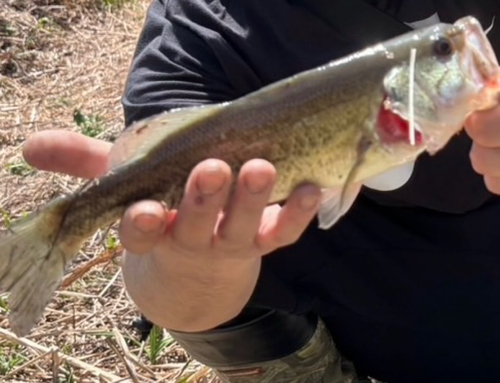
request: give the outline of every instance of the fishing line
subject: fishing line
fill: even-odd
[[[488,35],[491,30],[493,29],[495,21],[496,15],[494,15],[490,26],[485,30],[485,34]]]
[[[414,119],[414,83],[415,71],[416,53],[416,49],[412,48],[410,52],[409,71],[409,137],[410,143],[413,147],[415,145],[416,137]]]

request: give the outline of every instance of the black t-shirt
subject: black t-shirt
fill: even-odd
[[[387,14],[388,14],[403,22],[408,23],[414,22],[426,19],[435,14],[436,12],[436,8],[433,0],[364,0],[368,3],[378,8]]]
[[[387,193],[364,189],[350,212],[329,231],[317,230],[315,221],[297,243],[264,258],[261,275],[250,304],[301,313],[313,310],[323,317],[342,352],[353,361],[361,372],[390,383],[437,382],[500,382],[500,282],[499,237],[500,200],[486,190],[482,178],[473,171],[468,155],[472,141],[463,132],[436,156],[420,156],[410,180],[401,188]],[[469,14],[476,16],[486,28],[495,14],[500,16],[500,4],[497,0],[373,1],[351,0],[327,2],[323,0],[154,0],[140,39],[123,99],[127,124],[170,108],[233,100],[272,82],[325,63],[371,44],[410,30],[408,24],[420,20],[435,12],[442,21],[450,22]],[[489,36],[500,57],[500,27],[494,27]]]

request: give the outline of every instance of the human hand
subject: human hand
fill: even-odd
[[[229,191],[232,175],[228,165],[218,160],[206,160],[193,169],[186,186],[185,195],[177,211],[167,209],[158,201],[140,201],[127,209],[120,224],[120,239],[127,251],[123,268],[124,277],[128,292],[148,318],[165,327],[188,331],[209,327],[230,319],[241,310],[253,291],[260,267],[260,257],[279,247],[290,244],[297,240],[317,211],[320,199],[320,189],[312,185],[303,185],[294,192],[282,208],[278,205],[266,206],[275,180],[275,169],[269,162],[256,159],[245,164],[238,175],[235,193],[229,198]],[[89,178],[98,177],[106,171],[107,158],[111,145],[73,132],[49,132],[37,133],[26,142],[23,152],[27,162],[40,169]],[[200,306],[210,311],[199,313]],[[205,296],[202,302],[197,301],[200,295]],[[214,291],[214,297],[206,291]]]
[[[477,112],[471,115],[466,122],[466,131],[473,141],[473,145],[470,154],[471,162],[475,171],[483,176],[486,187],[493,193],[500,194],[500,106],[489,110]]]

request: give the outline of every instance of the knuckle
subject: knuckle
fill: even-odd
[[[185,240],[178,235],[173,235],[170,241],[171,254],[181,254],[188,257],[198,255],[196,254],[205,253],[209,250],[209,246],[196,240],[190,241]]]
[[[493,193],[495,194],[499,194],[500,196],[500,178],[496,177],[485,177],[485,184],[488,190]]]
[[[479,144],[485,144],[486,141],[487,143],[487,136],[482,125],[477,125],[472,129],[470,130],[472,139]]]
[[[272,245],[276,247],[279,247],[287,244],[288,242],[288,237],[285,232],[284,234],[282,231],[279,231],[275,233],[272,239]]]
[[[299,234],[294,231],[287,231],[285,232],[278,232],[274,237],[274,243],[276,247],[280,247],[290,245],[294,243],[298,238]]]
[[[288,237],[289,243],[287,244],[292,244],[296,242],[301,238],[303,231],[304,230],[299,230],[299,228],[296,228],[298,229],[291,233],[290,233]]]
[[[155,232],[151,233],[147,233],[137,230],[133,224],[120,223],[118,233],[121,243],[125,249],[134,253],[138,254],[142,254],[151,250],[159,239],[162,233]]]
[[[475,172],[480,173],[478,174],[483,174],[487,171],[486,170],[484,154],[477,146],[474,146],[470,152],[469,156],[471,161],[471,164]]]
[[[124,240],[122,240],[122,244],[125,250],[131,253],[138,255],[142,255],[147,253],[152,249],[152,245],[146,242],[139,242],[129,238],[127,239],[124,238]]]
[[[251,247],[252,241],[237,241],[225,240],[221,240],[214,246],[216,251],[223,254],[231,255],[245,253],[246,249]]]
[[[185,222],[181,225],[174,225],[170,231],[168,241],[172,247],[173,251],[177,253],[189,254],[196,255],[194,254],[205,253],[211,250],[213,238],[213,226],[205,222]]]
[[[190,225],[194,224],[198,225],[202,222],[209,221],[213,221],[217,216],[227,200],[227,196],[221,193],[217,193],[214,195],[208,195],[198,192],[194,192],[185,197],[181,203],[180,211],[182,215]]]
[[[222,230],[218,230],[217,235],[214,237],[213,248],[219,251],[227,254],[231,254],[245,252],[246,250],[251,248],[254,242],[256,230],[253,230],[253,228],[248,227],[243,230],[237,228],[232,230],[230,228],[226,228]]]
[[[489,135],[488,124],[484,120],[484,118],[478,116],[474,116],[476,117],[470,119],[470,122],[466,129],[468,133],[472,140],[480,144],[486,144],[489,140]]]
[[[234,211],[238,216],[238,220],[245,223],[252,228],[256,225],[255,222],[260,221],[265,209],[267,200],[264,196],[255,196],[250,198],[243,197],[238,201],[234,204]]]
[[[288,216],[286,221],[281,229],[275,233],[274,237],[274,241],[278,247],[291,245],[299,240],[306,227],[310,217],[302,212],[302,214],[291,214]]]
[[[187,202],[191,213],[192,212],[209,212],[213,209],[214,205],[217,205],[216,201],[208,196],[201,193],[195,193]]]

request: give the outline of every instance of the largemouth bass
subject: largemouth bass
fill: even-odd
[[[118,220],[130,204],[143,199],[164,200],[170,208],[176,208],[182,198],[187,177],[195,165],[209,157],[225,160],[236,173],[249,158],[268,159],[277,169],[277,181],[269,203],[285,200],[295,186],[304,182],[313,182],[324,188],[324,201],[318,214],[321,229],[330,228],[352,205],[364,180],[412,160],[423,152],[436,153],[463,127],[465,119],[474,111],[493,107],[497,104],[500,85],[500,69],[492,48],[478,21],[468,16],[452,24],[441,24],[409,33],[275,83],[231,102],[175,110],[135,123],[122,134],[111,150],[109,172],[72,195],[56,199],[29,217],[14,224],[11,229],[0,234],[0,292],[10,292],[10,325],[17,335],[26,335],[36,323],[62,278],[66,266],[75,256],[85,240],[98,230]]]

